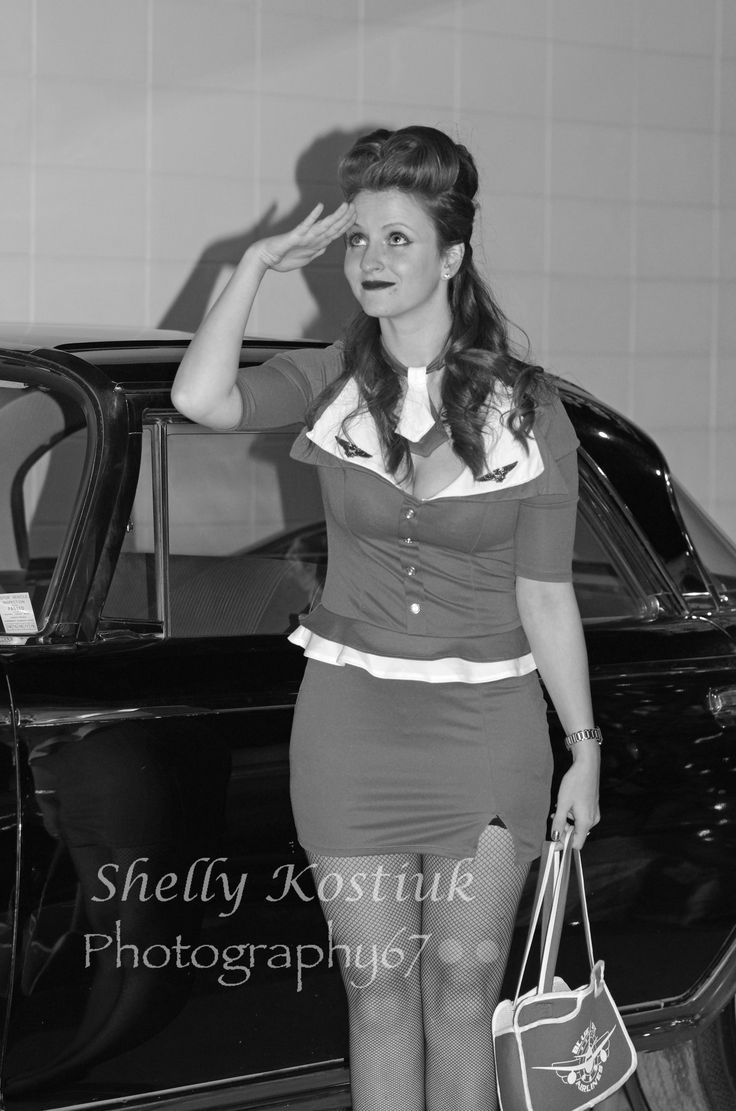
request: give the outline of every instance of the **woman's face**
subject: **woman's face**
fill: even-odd
[[[346,233],[345,274],[354,295],[367,315],[397,321],[401,319],[420,325],[425,317],[436,323],[436,313],[449,314],[448,282],[442,275],[448,271],[454,274],[462,254],[462,247],[451,247],[448,251],[440,252],[434,224],[420,203],[411,194],[395,190],[358,192],[353,201],[356,211],[355,223]]]

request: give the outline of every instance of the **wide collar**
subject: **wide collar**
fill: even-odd
[[[483,435],[487,469],[477,480],[467,466],[453,482],[431,498],[463,497],[498,492],[528,483],[544,473],[544,464],[537,441],[532,432],[527,440],[527,452],[508,427],[507,420],[511,407],[511,392],[499,387],[489,409]],[[355,380],[349,379],[341,391],[323,411],[306,435],[311,442],[331,455],[377,474],[399,487],[394,477],[384,466],[378,433],[372,416],[365,410],[347,420],[362,403]]]

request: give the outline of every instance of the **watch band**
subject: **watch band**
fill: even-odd
[[[602,745],[602,734],[600,728],[596,727],[582,729],[569,734],[565,737],[564,742],[567,748],[570,749],[576,744],[584,740],[594,740],[600,745]]]

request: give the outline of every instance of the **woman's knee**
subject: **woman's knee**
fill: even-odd
[[[401,970],[362,966],[358,968],[343,967],[343,975],[351,1016],[355,1017],[359,1015],[362,1023],[371,1023],[385,1028],[395,1022],[399,1023],[405,1020],[414,1007],[421,1008],[421,986],[418,974],[406,976]]]
[[[461,961],[442,965],[423,977],[423,1006],[426,1026],[440,1027],[459,1022],[489,1021],[489,1009],[494,1006],[500,989],[503,971],[500,963],[481,959],[476,956],[473,960]]]

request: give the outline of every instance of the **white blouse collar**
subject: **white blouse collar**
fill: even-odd
[[[483,434],[488,469],[476,480],[468,467],[449,485],[433,497],[440,498],[485,494],[524,484],[539,476],[545,470],[537,442],[532,433],[527,440],[528,453],[507,426],[507,417],[510,410],[510,392],[504,391],[497,399],[497,404],[489,409],[487,422]],[[399,487],[394,477],[385,469],[378,433],[372,417],[366,410],[346,421],[361,403],[357,384],[351,379],[325,409],[306,436],[318,447],[332,455],[374,472]]]

